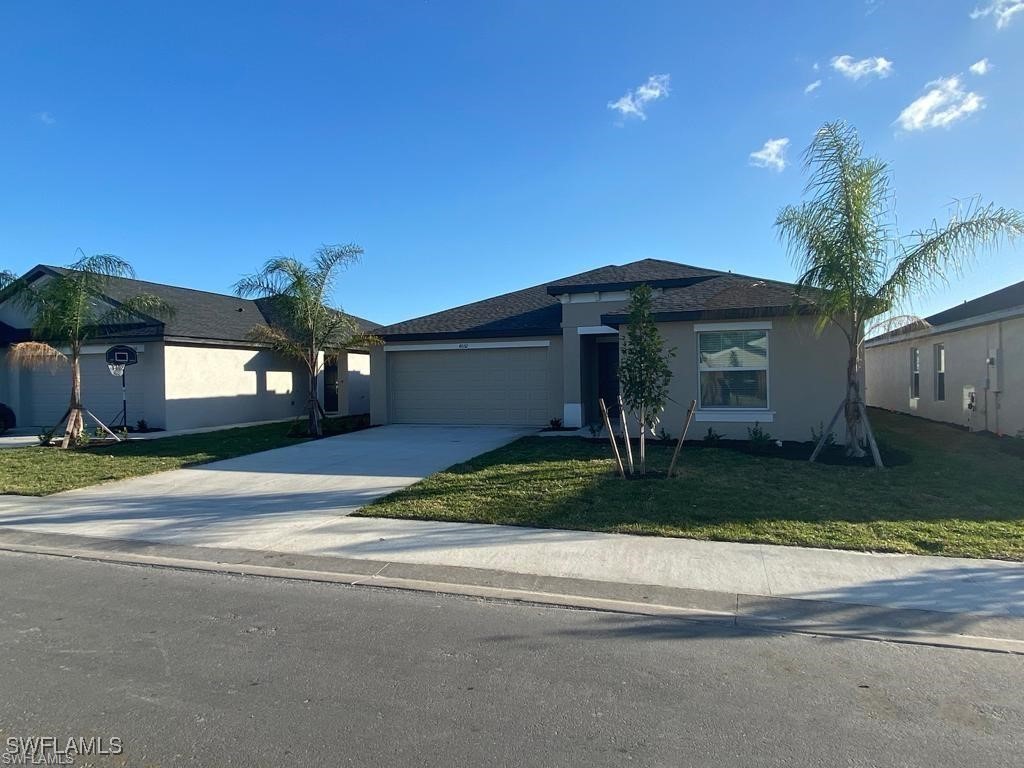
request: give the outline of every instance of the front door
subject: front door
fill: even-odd
[[[598,342],[597,346],[598,358],[598,397],[604,400],[606,406],[611,416],[618,416],[619,408],[618,404],[619,388],[618,372],[619,364],[619,343],[605,342]]]
[[[337,360],[326,362],[324,369],[324,410],[329,413],[337,413],[339,409],[339,372]]]

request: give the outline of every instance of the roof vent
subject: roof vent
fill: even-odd
[[[239,312],[239,313],[244,312],[244,307],[237,307],[236,311]]]

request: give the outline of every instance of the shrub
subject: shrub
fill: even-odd
[[[706,434],[703,439],[704,443],[710,445],[718,445],[724,437],[713,429],[714,428],[709,426]]]
[[[818,430],[811,426],[811,441],[815,446],[821,439],[825,429],[824,425],[822,420],[819,424]],[[824,447],[828,448],[836,445],[835,433],[829,432],[824,441]]]
[[[758,453],[765,453],[769,452],[776,442],[768,432],[760,427],[759,421],[752,427],[748,427],[748,432],[749,446],[752,451]]]
[[[560,418],[557,417],[550,419],[549,423],[551,428],[556,430],[562,428],[563,420]]]

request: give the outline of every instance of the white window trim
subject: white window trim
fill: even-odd
[[[700,421],[763,421],[770,423],[774,417],[774,413],[771,409],[771,373],[770,369],[771,351],[771,335],[766,333],[766,361],[763,367],[702,368],[699,338],[696,340],[698,409],[695,413],[695,420]],[[704,406],[700,403],[701,393],[701,373],[708,371],[761,371],[766,372],[766,407],[762,409],[721,406]],[[771,321],[766,321],[767,327],[755,327],[765,325],[765,323],[744,324],[728,323],[696,324],[695,328],[702,326],[705,332],[729,330],[771,330]],[[736,414],[740,418],[702,418],[701,415],[706,413],[715,414]],[[765,418],[747,418],[748,414],[765,414]]]
[[[550,340],[542,341],[519,341],[497,342],[474,342],[431,344],[385,344],[384,352],[427,351],[466,350],[520,348],[545,348],[550,347]]]
[[[703,408],[695,411],[694,420],[698,422],[721,422],[728,423],[743,422],[752,423],[756,422],[769,423],[774,422],[775,411],[767,409],[731,408]]]

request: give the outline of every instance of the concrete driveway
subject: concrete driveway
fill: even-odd
[[[535,432],[530,428],[390,425],[194,467],[100,485],[40,498],[0,496],[0,526],[113,538],[132,538],[198,544],[229,544],[257,548],[281,546],[294,535],[347,515],[377,498],[414,483],[431,474]]]

